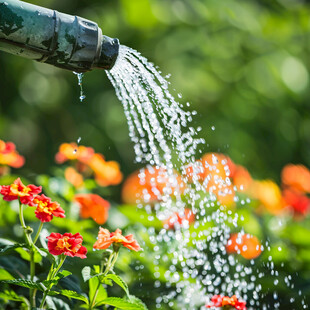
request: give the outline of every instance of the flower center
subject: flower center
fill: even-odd
[[[62,237],[64,238],[60,238],[57,242],[56,249],[59,250],[65,249],[70,250],[71,245],[68,241],[69,237]]]
[[[22,187],[22,189],[20,190],[18,185],[16,184],[12,184],[10,188],[11,193],[14,195],[16,195],[22,197],[29,196],[29,193],[28,192],[32,190],[28,187]]]
[[[39,199],[34,199],[34,202],[38,205],[37,208],[39,212],[43,212],[48,214],[52,214],[53,213],[53,209],[49,203],[45,201],[37,200]]]

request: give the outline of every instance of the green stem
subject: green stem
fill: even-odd
[[[25,224],[23,213],[23,205],[19,200],[19,214],[20,222],[24,232],[26,239],[28,245],[31,246],[32,242],[30,235],[27,231],[27,228]]]
[[[34,281],[35,272],[35,268],[34,255],[33,247],[31,247],[30,252],[30,273],[31,281]],[[36,307],[36,299],[35,301],[36,290],[34,289],[30,289],[29,293],[30,295],[30,302],[32,306],[32,307]]]
[[[43,222],[41,222],[35,237],[33,241],[33,245],[34,244],[36,243],[38,239],[43,226]]]
[[[55,276],[58,272],[62,266],[66,258],[66,256],[62,254],[61,255],[61,259],[59,263],[59,264],[55,270],[53,267],[53,263],[51,267],[51,268],[47,277],[47,280],[53,280]],[[42,308],[43,309],[45,302],[47,296],[51,289],[53,285],[52,283],[44,293],[43,296],[40,306],[40,308]]]
[[[106,267],[104,272],[102,276],[106,276],[111,269],[113,268],[118,256],[119,247],[117,250],[113,251],[110,255],[108,260],[106,264]],[[89,310],[93,309],[99,290],[101,283],[100,279],[98,277],[98,281],[99,281],[94,295],[89,305]],[[103,271],[104,264],[102,258],[101,263],[100,273],[102,273]]]
[[[19,215],[21,226],[23,230],[25,235],[26,241],[29,247],[30,261],[30,271],[31,281],[33,281],[35,273],[35,266],[34,257],[33,244],[32,240],[31,235],[32,232],[30,228],[26,226],[23,213],[23,205],[19,200]],[[37,292],[33,289],[29,289],[29,299],[31,308],[36,306],[35,305],[35,292]]]

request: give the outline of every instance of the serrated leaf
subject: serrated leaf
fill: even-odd
[[[18,285],[23,287],[35,289],[38,289],[45,292],[46,288],[43,283],[30,281],[31,280],[21,279],[15,279],[13,280],[4,280],[0,281],[1,283],[5,283]]]
[[[74,291],[68,290],[59,290],[57,291],[51,291],[47,294],[50,295],[57,295],[59,294],[66,297],[80,300],[87,304],[89,303],[88,298],[83,295],[80,294]]]
[[[131,302],[120,298],[114,297],[109,297],[95,304],[95,306],[108,305],[121,309],[128,310],[145,310],[145,308],[144,306],[140,304],[135,302]]]
[[[84,282],[88,281],[91,277],[91,268],[89,266],[85,266],[82,270],[82,275]]]
[[[105,280],[109,279],[113,281],[123,289],[128,297],[129,297],[129,292],[128,287],[124,280],[119,276],[115,274],[110,274],[105,277]]]

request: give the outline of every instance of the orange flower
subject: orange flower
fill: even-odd
[[[40,195],[34,196],[33,203],[37,205],[35,212],[36,217],[42,222],[50,222],[53,218],[54,216],[62,218],[65,218],[64,211],[57,202],[52,202],[50,198],[45,196],[44,194]]]
[[[87,164],[94,154],[94,151],[92,147],[79,146],[75,143],[62,143],[59,148],[59,152],[56,154],[55,159],[57,163],[61,164],[68,160],[77,160],[83,163]]]
[[[65,170],[65,174],[64,174],[67,181],[73,185],[74,187],[78,188],[82,186],[84,182],[83,180],[83,176],[79,173],[72,167],[67,167]]]
[[[187,174],[190,182],[191,180],[192,182],[194,175],[198,181],[203,181],[206,179],[212,179],[212,178],[225,180],[227,177],[231,177],[235,170],[235,165],[228,156],[218,153],[206,153],[203,157],[194,164],[189,164],[186,169]]]
[[[37,186],[31,184],[27,186],[26,186],[21,182],[20,178],[17,178],[12,185],[5,185],[1,186],[0,192],[3,196],[4,201],[10,201],[19,199],[22,204],[25,204],[30,206],[34,206],[34,201],[33,203],[34,196],[38,194],[42,191],[42,187],[41,186],[37,187]]]
[[[115,161],[105,161],[104,156],[101,154],[97,153],[92,156],[92,157],[88,163],[89,167],[94,171],[95,175],[96,182],[101,186],[106,186],[115,185],[119,184],[122,180],[123,176],[120,170],[119,164]]]
[[[118,245],[122,245],[127,248],[131,250],[137,251],[141,250],[140,246],[139,245],[135,239],[134,239],[132,234],[125,236],[122,235],[122,231],[120,229],[116,229],[116,231],[111,233],[106,229],[100,227],[98,236],[98,240],[95,243],[93,247],[95,249],[107,249],[110,245],[114,244]]]
[[[275,214],[275,215],[280,213],[283,209],[285,207],[285,203],[282,197],[281,191],[277,184],[274,182],[270,180],[265,180],[263,181],[253,181],[250,188],[249,192],[254,198],[259,200],[262,204],[270,213]]]
[[[227,243],[226,248],[227,253],[229,254],[233,253],[237,253],[241,254],[244,258],[249,259],[253,259],[257,257],[261,254],[261,245],[257,237],[249,234],[233,233]]]
[[[192,210],[187,208],[184,209],[184,213],[185,214],[181,215],[177,212],[176,212],[163,222],[165,228],[168,229],[173,229],[177,226],[185,227],[194,222],[195,220],[195,214],[193,214]]]
[[[6,143],[2,140],[0,140],[0,165],[6,165],[10,166],[14,168],[19,168],[23,166],[25,161],[23,156],[19,155],[17,151],[16,152],[15,144],[11,142]]]
[[[86,247],[82,246],[83,237],[78,233],[77,233],[73,235],[70,233],[66,233],[62,235],[59,233],[52,233],[47,237],[48,241],[48,248],[49,252],[53,255],[58,255],[63,254],[67,256],[74,257],[79,257],[83,259],[87,257],[86,256],[87,251]]]
[[[108,212],[110,205],[110,203],[98,195],[94,194],[79,194],[74,197],[74,200],[78,202],[80,205],[80,216],[83,218],[87,218],[91,217],[97,224],[103,224],[107,221],[108,217]]]
[[[201,160],[195,162],[195,164],[191,164],[186,167],[186,172],[189,180],[191,183],[195,177],[197,181],[203,182],[202,183],[210,194],[214,194],[219,202],[223,205],[228,206],[234,206],[235,204],[234,197],[235,199],[235,192],[234,187],[229,178],[235,173],[236,166],[229,157],[222,154],[214,153],[208,153],[203,156]]]
[[[240,165],[236,165],[234,170],[234,174],[232,176],[232,180],[234,185],[237,186],[238,190],[243,191],[247,191],[250,187],[253,180],[250,174],[246,168]]]
[[[152,203],[161,200],[163,195],[166,194],[173,196],[180,194],[184,191],[185,185],[180,175],[175,172],[171,177],[164,168],[158,168],[149,166],[133,173],[126,179],[123,185],[122,192],[122,198],[124,202],[129,204],[142,203]]]
[[[298,191],[305,193],[310,193],[310,170],[304,166],[302,165],[298,165],[288,164],[283,168],[281,176],[283,185],[284,185]]]

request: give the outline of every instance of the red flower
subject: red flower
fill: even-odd
[[[0,192],[3,196],[3,200],[10,201],[15,200],[19,198],[21,203],[27,205],[32,206],[36,205],[33,203],[34,195],[35,195],[39,194],[42,190],[41,186],[37,187],[37,186],[31,184],[27,186],[26,186],[21,182],[20,178],[19,178],[15,180],[13,184],[9,185],[5,185],[1,186],[1,188]]]
[[[94,194],[79,194],[74,197],[74,198],[80,205],[80,216],[83,218],[87,218],[91,217],[97,224],[103,224],[107,221],[108,217],[108,212],[110,205],[110,203],[98,195]]]
[[[122,231],[120,229],[116,229],[116,231],[111,233],[106,229],[104,229],[100,227],[98,238],[93,247],[95,249],[107,249],[110,245],[114,243],[116,244],[120,244],[124,246],[131,250],[138,251],[141,249],[139,245],[135,239],[133,239],[133,234],[125,236],[122,235]]]
[[[287,189],[283,191],[283,198],[287,205],[288,205],[293,208],[294,212],[298,214],[305,215],[307,214],[310,208],[310,200],[307,196],[302,194],[302,193],[294,191],[294,190]]]
[[[222,301],[223,297],[220,295],[214,295],[211,299],[212,304],[206,305],[207,308],[216,307],[221,307],[222,305]]]
[[[231,297],[219,295],[214,295],[211,299],[211,303],[205,306],[208,308],[215,307],[231,306],[238,310],[246,310],[246,302],[244,301],[239,301],[235,294]]]
[[[51,202],[51,199],[43,194],[42,195],[38,195],[33,199],[33,203],[37,205],[35,212],[36,217],[42,222],[50,222],[53,218],[53,216],[64,218],[65,216],[64,214],[65,212],[60,206],[57,202]]]
[[[62,235],[59,233],[52,233],[47,237],[48,241],[48,248],[49,252],[53,255],[58,255],[63,254],[68,256],[75,257],[86,258],[86,255],[87,251],[86,247],[82,246],[83,237],[78,233],[77,233],[73,235],[70,233],[66,233]]]

